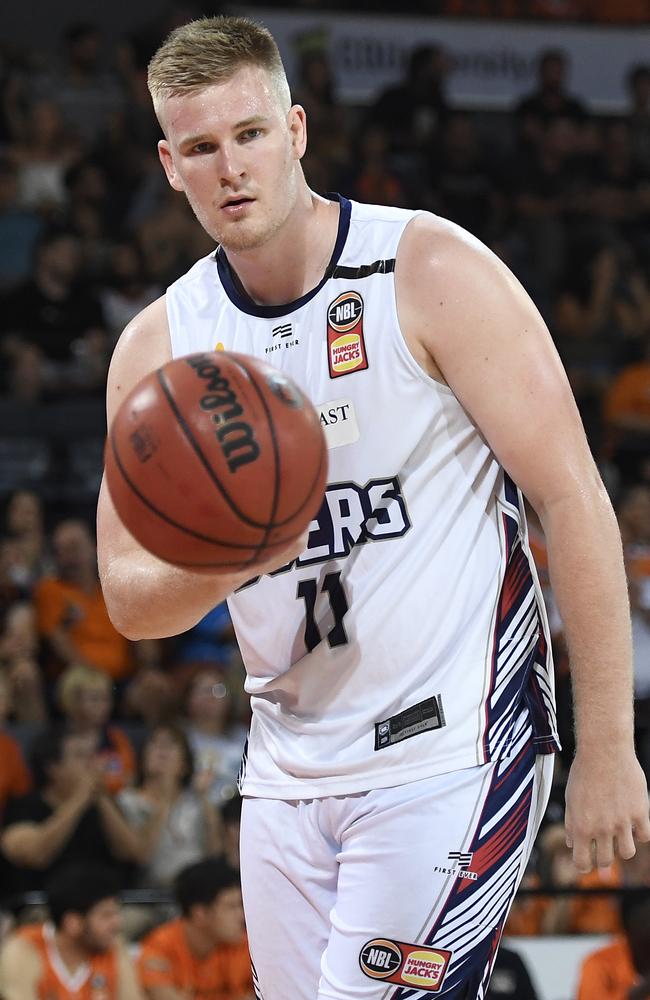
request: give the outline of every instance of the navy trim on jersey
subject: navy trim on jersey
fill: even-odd
[[[396,258],[389,259],[377,260],[371,264],[361,265],[357,267],[335,266],[329,276],[333,278],[342,278],[350,280],[362,279],[377,273],[384,274],[389,274],[395,271]]]
[[[304,305],[315,297],[328,280],[332,277],[348,236],[351,214],[351,202],[343,196],[334,193],[327,196],[330,200],[340,202],[340,212],[337,237],[333,252],[324,276],[317,286],[301,297],[289,303],[272,306],[267,306],[256,303],[239,287],[225,253],[218,246],[215,257],[219,276],[225,293],[236,308],[245,313],[263,318],[273,318],[288,315]]]

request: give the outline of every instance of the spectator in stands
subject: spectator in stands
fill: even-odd
[[[240,837],[242,802],[238,791],[222,806],[221,815],[223,826],[223,853],[229,865],[238,871],[240,867]]]
[[[87,148],[91,148],[108,128],[111,116],[123,109],[125,100],[123,92],[115,75],[101,67],[101,33],[95,25],[87,22],[81,22],[70,25],[65,32],[63,62],[59,72],[41,81],[41,90],[56,95],[56,101],[61,110],[65,124],[83,141]]]
[[[214,858],[191,865],[179,873],[174,883],[174,892],[181,914],[179,918],[157,928],[143,941],[138,963],[139,980],[149,1000],[183,1000],[208,996],[226,1000],[254,1000],[253,982],[245,932],[243,910],[238,872],[228,866],[223,860]]]
[[[498,206],[494,181],[490,171],[488,159],[481,146],[474,119],[469,115],[456,112],[449,115],[442,129],[441,143],[436,147],[431,158],[431,182],[435,197],[435,208],[438,213],[460,225],[483,240],[489,242],[495,233]]]
[[[362,129],[358,137],[357,147],[352,159],[353,169],[351,174],[344,184],[346,190],[351,197],[362,202],[403,207],[407,202],[405,187],[399,175],[391,166],[389,158],[390,133],[386,127],[376,122],[368,122]]]
[[[48,644],[51,654],[50,675],[56,675],[62,668],[81,664],[100,670],[116,681],[124,680],[132,673],[133,657],[129,643],[117,632],[109,619],[98,578],[95,544],[88,526],[80,520],[66,520],[57,525],[52,536],[52,547],[57,571],[55,575],[43,578],[35,587],[34,598],[37,611],[39,633]]]
[[[9,497],[5,520],[5,531],[17,543],[21,557],[20,572],[24,577],[26,587],[32,587],[36,580],[54,568],[45,533],[43,503],[39,495],[32,490],[26,489],[18,489]]]
[[[646,172],[650,172],[650,64],[646,65],[639,64],[633,67],[629,72],[626,80],[630,99],[630,104],[628,114],[628,120],[631,131],[633,152],[636,165]]]
[[[196,672],[189,682],[185,698],[185,717],[184,728],[192,750],[196,772],[211,777],[208,794],[211,802],[220,808],[234,793],[246,736],[244,728],[236,724],[232,716],[232,705],[227,677],[222,671],[207,664]]]
[[[25,926],[14,932],[4,944],[0,953],[0,991],[4,1000],[67,1000],[72,997],[93,1000],[139,1000],[142,996],[131,959],[124,945],[119,941],[120,909],[117,894],[120,887],[112,872],[93,866],[74,865],[61,871],[49,884],[47,893],[50,922]]]
[[[136,727],[140,727],[144,738],[155,727],[170,720],[178,712],[177,693],[169,673],[153,663],[142,666],[126,688],[121,708],[122,715],[135,722]]]
[[[501,944],[499,948],[485,1000],[539,1000],[536,992],[527,969],[520,955],[515,951]]]
[[[0,671],[0,822],[6,805],[10,799],[25,796],[31,788],[31,778],[18,743],[6,730],[5,725],[10,709],[10,692],[8,680],[4,672]]]
[[[382,127],[390,137],[392,151],[412,163],[413,157],[432,148],[448,111],[448,105],[445,91],[449,65],[445,51],[439,45],[425,44],[415,48],[410,55],[406,77],[402,82],[383,91],[369,112],[368,121]]]
[[[174,659],[179,664],[206,662],[219,666],[225,670],[230,665],[237,653],[237,645],[232,624],[226,602],[222,602],[210,611],[195,625],[176,639]]]
[[[42,236],[37,246],[33,275],[29,281],[0,297],[0,335],[4,352],[10,363],[14,363],[23,345],[33,345],[42,356],[48,383],[54,393],[66,388],[91,389],[103,382],[106,366],[103,321],[99,302],[91,290],[79,282],[82,263],[79,240],[67,231],[51,230]]]
[[[577,1000],[646,1000],[650,995],[650,894],[645,893],[624,895],[621,905],[621,916],[623,933],[610,944],[597,950],[586,958],[581,969]]]
[[[556,49],[547,49],[541,53],[539,58],[537,87],[522,99],[515,111],[523,144],[535,144],[539,142],[543,128],[556,118],[570,118],[574,120],[582,120],[586,113],[584,105],[567,91],[567,81],[569,70],[568,56],[563,51]]]
[[[211,772],[204,772],[195,778],[191,750],[182,730],[172,725],[160,725],[152,732],[141,753],[141,779],[137,787],[125,789],[118,794],[117,802],[131,828],[136,832],[139,844],[140,885],[168,888],[180,868],[221,850],[221,826],[217,812],[206,795],[213,781]]]
[[[345,127],[344,108],[337,99],[333,70],[327,49],[323,47],[323,35],[319,32],[317,37],[305,39],[299,61],[296,84],[293,88],[294,102],[302,105],[306,110],[311,130],[311,137],[315,142],[318,155],[323,155],[341,163],[341,156],[346,154],[347,146],[344,141]]]
[[[110,255],[108,273],[100,293],[104,322],[112,341],[116,339],[129,322],[147,305],[162,294],[162,285],[149,282],[145,267],[144,257],[140,247],[135,241],[121,241],[113,245]]]
[[[132,783],[135,773],[135,757],[129,739],[119,727],[108,724],[113,702],[111,681],[107,675],[84,666],[73,666],[68,668],[58,681],[57,688],[58,703],[65,717],[67,731],[89,737],[103,773],[105,786],[113,795]]]
[[[13,718],[18,724],[37,725],[46,721],[47,713],[42,672],[38,657],[38,638],[34,608],[31,603],[24,601],[17,601],[10,606],[5,615],[4,626],[0,633],[0,664],[10,691]]]
[[[82,148],[78,140],[71,136],[64,124],[59,106],[51,98],[44,97],[31,101],[25,111],[18,134],[9,148],[10,154],[18,169],[18,201],[21,206],[38,211],[45,218],[53,218],[66,206],[67,198],[64,181],[66,170],[82,156]]]
[[[115,210],[110,180],[106,168],[100,160],[86,157],[66,171],[65,185],[69,201],[62,222],[79,239],[83,261],[82,276],[87,283],[94,283],[102,277],[108,266],[112,245],[120,220]]]
[[[140,847],[137,835],[130,828],[105,788],[103,770],[88,736],[68,734],[56,729],[46,731],[37,737],[32,746],[30,763],[35,784],[35,791],[9,803],[4,816],[5,825],[0,836],[0,849],[12,867],[7,884],[1,887],[5,895],[41,889],[49,877],[74,861],[109,865],[119,872],[125,864],[139,859]]]
[[[650,330],[646,336],[642,355],[639,360],[626,365],[610,383],[604,396],[604,414],[609,436],[610,453],[621,475],[623,485],[630,485],[643,479],[650,483],[649,457],[650,453]]]
[[[642,169],[635,163],[630,125],[625,120],[614,120],[605,124],[600,154],[595,158],[592,181],[593,215],[599,230],[611,239],[624,238],[632,240],[643,235],[639,230],[642,187],[648,183]]]
[[[20,205],[18,198],[18,178],[16,166],[4,153],[0,158],[0,293],[5,292],[27,280],[29,276],[35,247],[44,227],[43,219],[34,211]]]

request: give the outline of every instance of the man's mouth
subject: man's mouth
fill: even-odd
[[[244,196],[240,197],[232,197],[227,199],[221,203],[220,208],[226,210],[234,210],[244,205],[251,203],[254,199]]]

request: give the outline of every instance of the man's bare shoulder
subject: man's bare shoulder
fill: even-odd
[[[1,995],[11,997],[19,994],[12,992],[20,985],[31,986],[37,979],[40,974],[41,964],[40,957],[32,942],[19,932],[13,932],[7,938],[0,949],[0,992],[4,990]]]
[[[138,381],[151,371],[161,366],[171,359],[171,346],[165,294],[140,312],[125,328],[116,345],[109,370],[107,386],[107,401],[110,414]]]
[[[460,296],[466,301],[480,294],[484,281],[506,282],[510,279],[517,284],[510,271],[488,247],[466,230],[450,221],[430,213],[422,213],[415,216],[406,227],[397,255],[396,276],[398,283],[408,283],[411,294],[418,300],[425,301],[436,298],[440,305],[451,304]]]

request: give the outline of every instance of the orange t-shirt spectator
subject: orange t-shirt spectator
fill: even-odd
[[[70,520],[60,523],[54,531],[52,543],[57,569],[57,576],[44,578],[36,585],[34,593],[39,633],[47,640],[55,660],[54,673],[60,672],[60,667],[80,663],[100,670],[117,680],[124,678],[132,672],[131,652],[127,640],[119,634],[110,621],[97,575],[95,544],[85,522]]]
[[[138,973],[141,985],[148,997],[156,998],[156,987],[167,987],[170,997],[178,992],[178,1000],[198,996],[203,1000],[254,1000],[251,966],[244,929],[243,911],[238,873],[220,858],[210,858],[187,867],[178,874],[174,888],[176,899],[181,910],[181,917],[157,928],[143,940],[138,963]]]
[[[626,939],[622,936],[610,944],[589,955],[582,965],[578,990],[577,1000],[628,1000],[628,993],[637,981],[638,977]]]
[[[650,995],[650,896],[645,893],[624,896],[621,903],[620,912],[624,934],[606,946],[597,950],[587,957],[582,966],[578,990],[577,1000],[643,1000]]]
[[[10,798],[19,797],[27,794],[31,789],[31,779],[18,744],[3,728],[9,709],[9,690],[6,677],[0,671],[0,821],[6,803]]]

